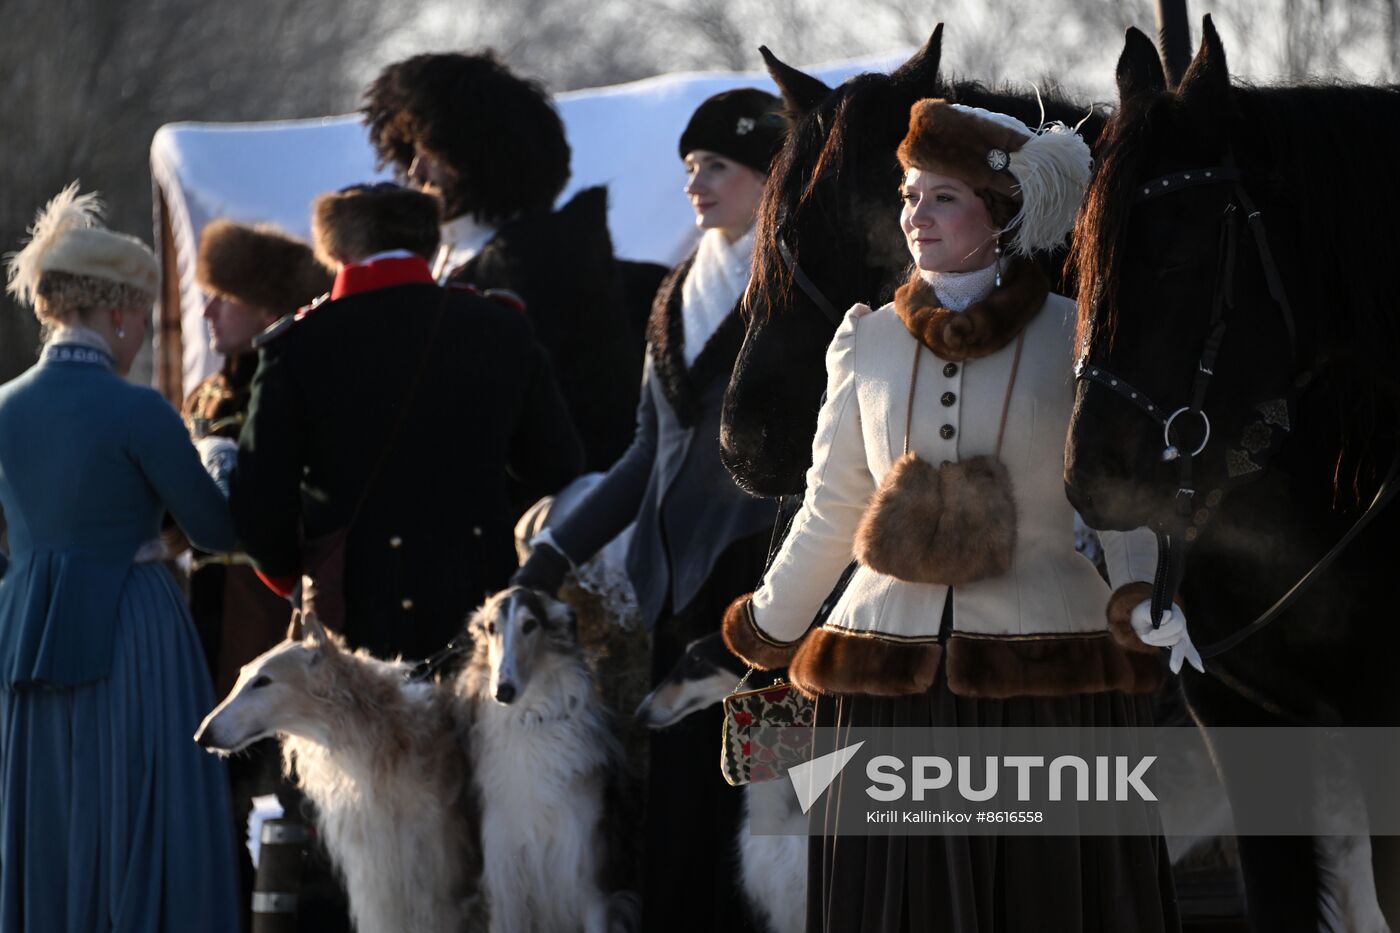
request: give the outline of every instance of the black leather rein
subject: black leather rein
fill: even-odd
[[[1076,367],[1076,378],[1116,393],[1162,427],[1164,446],[1162,459],[1177,464],[1177,489],[1172,520],[1157,528],[1159,555],[1153,587],[1152,610],[1154,629],[1174,596],[1183,573],[1187,547],[1197,539],[1200,528],[1218,506],[1224,492],[1212,489],[1203,508],[1197,508],[1192,463],[1211,441],[1211,426],[1203,406],[1227,324],[1227,313],[1234,308],[1234,278],[1239,214],[1243,213],[1261,264],[1270,296],[1279,309],[1295,362],[1298,355],[1295,317],[1269,246],[1262,215],[1243,185],[1240,170],[1231,164],[1172,173],[1143,183],[1136,190],[1133,205],[1190,188],[1209,185],[1230,185],[1231,195],[1221,232],[1216,286],[1207,333],[1194,375],[1190,403],[1169,411],[1120,376],[1088,362],[1088,346]],[[1229,636],[1198,649],[1203,660],[1219,656],[1265,628],[1292,606],[1399,492],[1400,457],[1396,458],[1368,508],[1334,546],[1267,611]],[[1294,383],[1291,397],[1259,406],[1270,427],[1281,426],[1281,431],[1266,430],[1268,443],[1244,438],[1243,446],[1250,451],[1270,453],[1292,427],[1294,405],[1298,393],[1311,381],[1312,372],[1304,372]],[[1200,423],[1203,435],[1193,450],[1181,449],[1173,429],[1178,418],[1184,415]],[[1249,469],[1258,470],[1261,466],[1244,456]]]

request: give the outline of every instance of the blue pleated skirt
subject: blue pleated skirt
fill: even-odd
[[[143,563],[132,568],[120,599],[113,664],[106,680],[73,688],[0,688],[0,930],[4,933],[177,933],[238,931],[234,838],[226,777],[222,763],[196,746],[191,736],[214,702],[206,668],[184,598],[164,566]]]

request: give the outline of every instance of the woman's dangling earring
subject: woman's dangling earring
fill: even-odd
[[[125,333],[122,327],[118,326],[115,331],[115,336],[119,339],[124,338]]]
[[[999,288],[1002,284],[1002,249],[999,236],[995,248],[995,268],[996,266],[994,285]]]

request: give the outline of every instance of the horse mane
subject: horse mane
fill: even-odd
[[[927,93],[900,95],[893,75],[870,72],[847,79],[809,113],[788,113],[792,130],[774,163],[757,214],[753,274],[741,308],[746,317],[789,304],[794,281],[779,248],[779,232],[785,217],[796,214],[822,197],[821,182],[850,168],[858,171],[860,166],[851,164],[858,148],[849,144],[855,132],[871,132],[877,121],[887,121],[890,134],[889,221],[892,231],[897,228],[899,171],[894,156],[895,147],[907,130],[910,105],[925,97],[943,97],[952,101],[1023,116],[1030,110],[1042,112],[1045,121],[1062,121],[1073,127],[1083,123],[1086,141],[1092,144],[1104,120],[1100,110],[1069,101],[1057,84],[1045,80],[1039,87],[1039,94],[1015,90],[1011,84],[988,86],[979,81],[963,79],[943,80]],[[838,219],[825,210],[823,217],[832,236],[839,236]]]
[[[1342,308],[1324,318],[1330,329],[1344,334],[1355,331],[1384,338],[1396,336],[1397,318],[1375,285],[1375,270],[1390,258],[1395,209],[1400,206],[1400,177],[1380,167],[1400,143],[1400,88],[1314,82],[1305,84],[1272,86],[1233,85],[1233,144],[1245,175],[1244,183],[1259,202],[1275,204],[1271,226],[1271,239],[1280,239],[1277,229],[1301,229],[1315,253],[1303,269],[1303,297],[1326,298]],[[1095,323],[1111,334],[1116,316],[1117,271],[1133,201],[1131,192],[1151,151],[1158,124],[1171,120],[1183,105],[1169,92],[1126,102],[1106,125],[1095,153],[1097,169],[1080,214],[1069,260],[1079,282],[1095,282],[1094,292],[1081,289],[1078,302],[1080,339],[1091,337]],[[1250,164],[1265,152],[1272,165],[1268,172],[1250,171]]]
[[[1243,183],[1264,212],[1272,248],[1289,275],[1289,300],[1300,320],[1315,319],[1319,346],[1348,356],[1325,374],[1348,424],[1343,439],[1362,440],[1380,421],[1376,379],[1388,380],[1400,342],[1400,321],[1392,288],[1380,273],[1392,262],[1395,218],[1400,205],[1400,176],[1386,168],[1390,155],[1400,149],[1400,86],[1377,87],[1316,81],[1303,84],[1259,86],[1235,83],[1231,88],[1228,138],[1243,173]],[[1078,283],[1077,345],[1086,346],[1101,333],[1111,340],[1116,329],[1118,292],[1134,189],[1167,127],[1192,125],[1180,99],[1170,91],[1128,100],[1106,125],[1095,153],[1096,171],[1078,219],[1067,265]],[[1298,230],[1303,240],[1292,263],[1280,254],[1280,243],[1295,243]],[[1356,489],[1361,470],[1359,465],[1350,482]],[[1341,456],[1335,483],[1342,485]],[[1400,398],[1392,386],[1391,405]]]

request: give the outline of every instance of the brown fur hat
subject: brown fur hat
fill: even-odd
[[[312,221],[313,240],[317,257],[329,266],[356,262],[376,253],[404,249],[430,260],[440,244],[441,202],[431,195],[390,183],[358,185],[319,196],[314,203]]]
[[[967,183],[986,203],[992,222],[1006,234],[1004,244],[1011,253],[1022,255],[1059,248],[1067,238],[1089,182],[1092,160],[1089,147],[1072,127],[1053,122],[1035,131],[1011,116],[931,98],[916,102],[911,109],[909,132],[896,150],[903,169],[917,168],[955,177]]]
[[[252,226],[221,219],[212,222],[201,231],[196,269],[196,280],[203,290],[281,315],[298,309],[330,289],[332,278],[329,270],[318,261],[309,246],[271,226]]]
[[[903,169],[917,168],[955,177],[965,182],[984,200],[995,224],[1004,227],[1017,212],[1019,199],[1018,183],[1008,170],[1010,153],[1020,150],[1031,137],[1009,127],[955,108],[950,102],[940,99],[923,99],[912,107],[908,133],[898,147],[897,154]],[[1009,157],[996,169],[988,155],[999,151]]]

